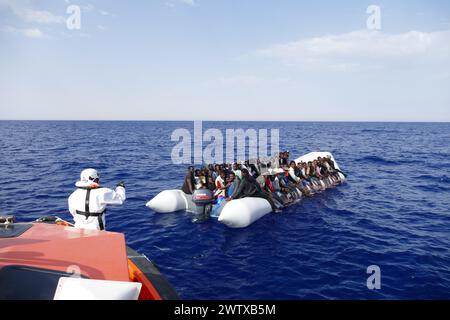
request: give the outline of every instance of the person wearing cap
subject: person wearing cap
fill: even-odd
[[[98,172],[94,169],[84,169],[80,175],[80,180],[75,183],[77,189],[69,196],[68,201],[69,211],[72,215],[75,223],[75,227],[84,229],[105,230],[105,214],[107,205],[122,205],[126,198],[125,187],[124,182],[119,182],[114,190],[100,186],[100,181]]]

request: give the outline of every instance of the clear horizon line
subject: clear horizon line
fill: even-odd
[[[35,121],[37,122],[42,121],[67,122],[71,121],[84,122],[193,122],[197,121],[208,122],[324,122],[333,123],[337,122],[350,123],[354,122],[355,123],[450,123],[450,121],[442,121],[430,120],[426,121],[408,120],[232,120],[200,119],[181,120],[179,119],[175,120],[165,119],[147,119],[143,120],[133,119],[0,119],[0,121]]]

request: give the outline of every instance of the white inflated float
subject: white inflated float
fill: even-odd
[[[168,213],[185,210],[188,210],[188,196],[181,190],[165,190],[160,193],[151,200],[147,202],[146,206],[151,209],[158,213]]]
[[[221,211],[218,220],[220,222],[231,228],[244,228],[266,215],[272,211],[270,204],[266,199],[259,198],[248,197],[227,202]],[[192,196],[186,194],[180,190],[165,190],[160,193],[151,200],[147,202],[146,206],[154,211],[158,213],[167,213],[181,211],[195,212],[195,205],[192,201]],[[335,168],[341,170],[330,152],[311,152],[295,160],[296,163],[303,161],[304,162],[312,161],[320,157],[331,157],[335,164]],[[340,173],[339,174],[343,182],[346,177]]]
[[[226,204],[219,216],[218,221],[232,228],[243,228],[248,226],[254,222],[272,211],[271,207],[268,201],[264,199],[260,198],[249,198],[233,200]]]

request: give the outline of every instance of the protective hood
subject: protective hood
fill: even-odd
[[[81,188],[95,188],[99,186],[99,184],[94,181],[98,181],[99,176],[97,170],[90,168],[82,171],[80,175],[80,180],[75,183],[75,186]]]

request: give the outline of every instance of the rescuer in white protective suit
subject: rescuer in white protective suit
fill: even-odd
[[[105,217],[106,205],[122,205],[126,198],[124,182],[120,182],[114,190],[100,186],[99,175],[95,169],[86,169],[81,172],[80,181],[77,181],[75,185],[78,188],[70,195],[68,200],[69,210],[73,217],[75,222],[75,227],[87,229],[101,230],[105,230]]]

